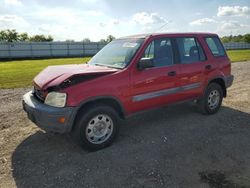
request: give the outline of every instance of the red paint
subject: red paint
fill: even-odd
[[[129,115],[136,112],[162,106],[171,103],[183,100],[201,97],[209,81],[217,77],[223,77],[227,75],[230,75],[231,69],[230,61],[227,56],[223,57],[214,57],[208,47],[204,39],[205,36],[218,36],[214,34],[204,33],[189,33],[185,34],[154,34],[147,36],[144,42],[128,66],[123,69],[114,69],[97,66],[81,65],[71,65],[55,66],[49,67],[35,77],[34,82],[37,85],[43,90],[45,90],[52,86],[58,85],[64,81],[74,75],[82,75],[100,73],[108,73],[106,75],[71,86],[60,91],[67,93],[67,106],[77,106],[89,99],[101,96],[109,96],[117,98],[120,102],[126,113],[125,115]],[[175,64],[170,66],[164,67],[153,68],[145,70],[137,70],[137,64],[148,44],[154,39],[163,37],[173,38],[176,37],[196,37],[204,50],[207,57],[206,61],[189,64]],[[133,96],[156,91],[184,86],[190,84],[196,83],[201,82],[201,87],[176,93],[137,102],[133,102]],[[171,77],[166,74],[171,71],[176,71],[176,76]],[[212,66],[211,70],[206,70],[205,67],[207,64]]]
[[[77,64],[73,65],[68,65],[50,66],[48,67],[41,72],[34,78],[34,82],[37,86],[41,88],[46,89],[51,86],[57,85],[61,83],[65,80],[74,75],[84,74],[103,73],[111,72],[111,73],[116,71],[118,70],[104,67],[97,66],[93,66],[86,64]]]

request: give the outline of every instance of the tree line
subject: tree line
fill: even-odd
[[[32,42],[48,42],[53,41],[53,37],[49,35],[48,36],[42,35],[36,35],[30,36],[26,33],[19,33],[15,30],[11,30],[7,29],[8,30],[4,30],[0,31],[0,41],[7,42],[14,42],[18,41],[23,42],[27,41]]]
[[[43,35],[37,35],[29,36],[28,33],[24,32],[25,33],[20,33],[13,29],[14,30],[10,30],[8,29],[6,30],[1,30],[0,33],[0,42],[47,42],[54,41],[54,38],[50,35],[47,36]],[[115,39],[115,37],[111,35],[108,35],[106,39],[102,39],[98,42],[104,43],[108,43]],[[81,41],[85,43],[89,43],[92,41],[88,38],[85,38]],[[74,42],[74,40],[65,40],[68,42]]]
[[[250,43],[250,34],[246,34],[244,35],[238,35],[234,36],[230,35],[231,36],[225,36],[221,38],[221,39],[223,43],[236,42],[243,42]]]
[[[36,35],[30,36],[26,33],[20,33],[13,29],[13,30],[6,29],[8,30],[4,30],[0,31],[0,41],[5,42],[18,42],[16,41],[25,42],[25,41],[32,42],[47,42],[54,41],[53,37],[50,35],[47,36],[43,35]],[[236,42],[245,42],[250,43],[250,34],[244,34],[246,35],[226,36],[222,37],[221,39],[223,43]],[[111,35],[108,35],[106,39],[102,39],[98,42],[104,43],[108,43],[115,39],[115,37]],[[88,38],[85,38],[81,41],[85,43],[89,43],[92,41]],[[74,42],[74,40],[65,40],[68,42]]]

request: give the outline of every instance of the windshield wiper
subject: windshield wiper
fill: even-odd
[[[108,65],[100,64],[93,64],[96,66],[101,66],[110,68],[123,69],[119,67],[106,66]]]
[[[108,67],[108,66],[101,64],[94,64],[95,66],[99,66]]]

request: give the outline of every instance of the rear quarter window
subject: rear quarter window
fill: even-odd
[[[226,55],[224,48],[218,37],[206,37],[205,39],[207,44],[213,55],[217,57],[224,56]]]

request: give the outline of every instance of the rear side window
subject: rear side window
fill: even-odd
[[[221,56],[225,56],[225,51],[218,37],[206,37],[206,42],[208,45],[213,55],[218,57]]]
[[[176,38],[178,48],[179,52],[180,62],[184,64],[188,64],[201,61],[204,61],[206,58],[202,49],[198,41],[193,37],[189,37],[187,38]]]

